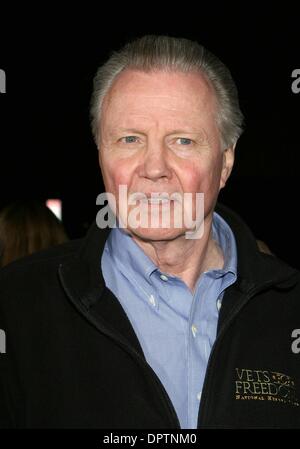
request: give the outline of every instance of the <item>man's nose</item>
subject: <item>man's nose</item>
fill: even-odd
[[[162,145],[158,144],[152,145],[154,144],[148,146],[146,151],[145,151],[140,169],[140,175],[146,178],[150,179],[154,181],[158,180],[162,178],[170,179],[172,171],[169,162],[169,158],[168,149]]]

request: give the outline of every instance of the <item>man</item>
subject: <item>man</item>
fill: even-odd
[[[196,43],[183,39],[146,36],[127,45],[108,60],[95,77],[91,111],[93,132],[99,153],[99,161],[110,206],[116,217],[117,227],[101,229],[105,224],[101,213],[85,239],[68,243],[13,264],[2,270],[0,281],[0,326],[6,333],[6,353],[1,355],[0,390],[0,422],[2,427],[177,428],[300,427],[300,361],[291,335],[299,326],[299,273],[274,257],[260,252],[253,236],[245,224],[232,212],[216,204],[219,191],[224,187],[233,167],[235,146],[241,131],[242,119],[235,86],[228,70],[217,58]]]

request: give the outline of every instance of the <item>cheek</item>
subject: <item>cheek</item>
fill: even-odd
[[[222,166],[222,162],[220,158],[217,158],[212,160],[195,160],[192,162],[181,164],[179,178],[180,178],[183,191],[188,192],[204,192],[206,195],[211,193],[213,194],[219,189],[219,185]]]
[[[102,172],[107,192],[108,191],[114,191],[118,190],[119,185],[129,185],[132,177],[132,164],[128,164],[128,161],[120,160],[115,160],[111,159],[111,160],[107,159],[102,161]]]
[[[180,164],[178,175],[182,185],[183,191],[188,192],[200,192],[204,186],[207,180],[209,174],[209,170],[207,170],[207,166],[200,160],[195,160],[187,162]]]

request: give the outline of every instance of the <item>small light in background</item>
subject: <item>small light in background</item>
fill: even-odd
[[[48,199],[46,202],[46,206],[54,213],[59,220],[62,220],[62,201],[59,199]]]

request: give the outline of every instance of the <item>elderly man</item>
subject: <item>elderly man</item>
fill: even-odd
[[[232,212],[216,204],[219,191],[224,187],[233,167],[235,146],[241,131],[242,119],[235,86],[228,69],[213,55],[197,43],[168,37],[146,36],[127,45],[115,54],[99,69],[95,78],[91,111],[93,132],[99,153],[99,161],[110,207],[116,218],[114,225],[103,229],[103,219],[99,219],[91,228],[85,239],[65,244],[10,265],[2,270],[0,281],[0,328],[6,332],[6,353],[0,356],[0,427],[178,428],[300,427],[300,357],[296,340],[300,326],[299,273],[274,257],[260,252],[253,236],[245,224]]]

